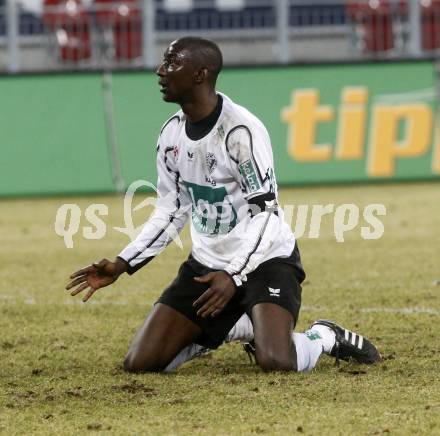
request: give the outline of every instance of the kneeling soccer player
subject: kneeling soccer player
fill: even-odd
[[[97,289],[111,284],[124,272],[131,274],[145,265],[163,250],[181,230],[191,214],[192,253],[181,266],[175,279],[163,293],[133,340],[124,362],[125,370],[132,372],[171,370],[207,348],[216,348],[226,340],[252,341],[257,363],[265,370],[284,370],[305,371],[313,368],[323,351],[343,359],[352,357],[360,362],[372,363],[381,359],[378,351],[368,340],[329,321],[319,320],[306,333],[292,333],[298,318],[301,301],[301,283],[305,278],[295,238],[277,203],[277,189],[270,138],[263,124],[247,110],[215,90],[216,80],[222,66],[222,55],[216,44],[203,38],[186,37],[175,41],[169,46],[157,71],[163,100],[180,104],[181,109],[163,125],[157,144],[158,198],[155,211],[137,238],[125,248],[113,262],[104,259],[73,274],[67,288],[75,295],[89,288],[83,300],[87,301]]]

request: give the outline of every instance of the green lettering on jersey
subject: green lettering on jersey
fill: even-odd
[[[192,221],[195,228],[199,233],[203,233],[211,235],[220,234],[225,234],[234,228],[237,223],[237,214],[227,193],[225,187],[212,188],[214,187],[200,185],[184,181],[192,200]]]
[[[306,331],[306,336],[307,336],[309,340],[314,341],[312,340],[322,339],[320,334],[318,332],[314,331],[308,331],[307,333]]]
[[[239,164],[239,170],[244,180],[249,192],[254,192],[261,188],[261,185],[253,163],[251,159],[246,161],[246,162]]]

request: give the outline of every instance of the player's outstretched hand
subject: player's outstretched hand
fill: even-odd
[[[109,285],[116,281],[121,274],[127,270],[127,266],[121,259],[116,259],[114,263],[106,259],[102,259],[101,261],[88,266],[77,271],[70,276],[71,281],[66,287],[66,291],[74,288],[70,295],[74,296],[86,289],[89,288],[82,301],[86,303],[90,298],[98,289]]]
[[[202,294],[193,304],[193,306],[198,308],[197,315],[203,318],[210,316],[213,317],[217,316],[223,309],[236,292],[235,284],[230,276],[225,271],[215,271],[200,277],[196,277],[193,279],[200,283],[209,283],[210,285],[209,289]]]

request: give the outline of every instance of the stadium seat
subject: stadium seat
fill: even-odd
[[[369,1],[349,1],[347,4],[347,15],[355,26],[358,35],[358,39],[362,42],[364,49],[369,52],[376,53],[389,51],[395,48],[395,33],[394,18],[401,18],[406,12],[406,2],[401,0],[395,2],[388,0],[371,0]]]
[[[132,59],[139,58],[142,54],[142,17],[139,5],[136,1],[125,0],[123,3],[118,6],[118,14],[114,26],[115,56],[116,59]]]
[[[76,62],[90,58],[92,53],[91,44],[91,22],[90,17],[83,7],[81,0],[44,0],[43,7],[43,22],[46,28],[55,35],[57,44],[60,51],[60,60],[67,62]]]
[[[421,7],[422,47],[425,50],[430,51],[440,49],[440,0],[420,0]]]
[[[140,2],[135,0],[125,0],[121,1],[107,0],[95,0],[96,11],[97,19],[100,26],[104,31],[110,31],[114,53],[115,60],[129,60],[139,58],[142,54],[142,18],[140,6]]]

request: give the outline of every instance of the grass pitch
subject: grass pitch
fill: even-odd
[[[440,434],[440,345],[438,329],[440,317],[440,185],[433,183],[296,189],[281,191],[281,203],[301,204],[354,203],[361,207],[370,203],[384,203],[387,208],[387,216],[381,218],[386,229],[380,240],[361,240],[360,226],[348,234],[344,243],[337,243],[333,234],[333,216],[324,216],[320,237],[316,239],[302,238],[299,243],[308,278],[303,289],[303,306],[297,330],[302,330],[318,317],[331,318],[367,336],[377,343],[384,357],[383,363],[370,367],[343,363],[336,369],[331,358],[323,357],[315,371],[308,374],[264,373],[250,363],[239,345],[226,345],[207,357],[194,360],[171,375],[133,375],[123,373],[121,363],[132,336],[160,292],[172,279],[189,250],[188,231],[183,234],[184,252],[173,244],[162,255],[132,277],[123,277],[112,287],[98,291],[89,303],[83,304],[64,290],[69,274],[80,267],[102,257],[112,258],[129,240],[111,227],[123,225],[122,201],[121,197],[100,197],[0,200],[0,433],[7,435],[48,434],[243,434],[256,433],[279,434]],[[79,232],[74,238],[74,248],[68,250],[54,230],[55,213],[62,203],[77,203],[83,211],[91,202],[108,204],[107,233],[103,240],[85,240]],[[141,223],[145,209],[135,215],[135,223]],[[91,225],[83,218],[80,226]]]

